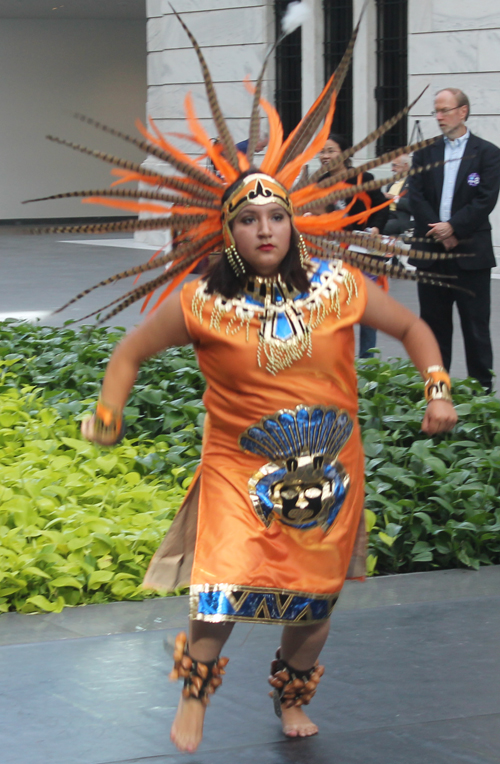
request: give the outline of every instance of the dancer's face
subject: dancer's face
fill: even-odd
[[[232,226],[232,232],[237,251],[241,256],[251,267],[256,274],[264,277],[278,275],[279,267],[287,254],[290,247],[291,235],[291,218],[279,204],[272,203],[264,205],[246,205],[234,219]]]

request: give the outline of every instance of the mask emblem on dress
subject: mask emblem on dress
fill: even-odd
[[[248,484],[249,492],[255,511],[268,528],[275,518],[287,525],[304,530],[319,526],[325,533],[329,532],[342,507],[349,488],[349,476],[337,457],[352,433],[353,423],[348,413],[333,407],[316,406],[312,407],[299,406],[294,410],[283,410],[247,428],[239,439],[240,448],[273,460],[261,467],[250,479]]]

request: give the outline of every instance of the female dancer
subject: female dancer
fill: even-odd
[[[190,573],[191,615],[188,643],[178,643],[175,673],[185,677],[185,687],[170,736],[179,749],[193,752],[200,743],[207,698],[221,680],[220,651],[237,620],[284,624],[280,647],[271,672],[277,710],[286,736],[315,735],[317,728],[304,712],[322,672],[317,661],[329,630],[329,618],[352,560],[355,541],[363,538],[363,455],[356,415],[357,405],[353,325],[360,320],[400,340],[424,378],[429,401],[421,428],[428,434],[449,430],[457,420],[437,344],[428,326],[357,271],[336,260],[309,258],[295,227],[292,206],[286,189],[268,175],[251,171],[227,189],[221,210],[226,251],[205,277],[186,284],[180,293],[172,294],[150,318],[121,342],[110,360],[96,414],[81,425],[85,437],[107,445],[115,441],[121,426],[121,413],[142,361],[168,347],[193,343],[208,387],[204,399],[207,411],[202,462],[186,502],[150,566],[144,585],[171,588],[170,560],[179,560],[178,535],[188,535],[189,515],[198,513],[195,549]],[[363,569],[352,573],[361,578]]]
[[[286,140],[276,110],[260,96],[263,70],[255,88],[246,156],[237,150],[223,117],[203,54],[180,18],[200,60],[220,145],[215,146],[197,119],[189,95],[185,104],[191,140],[204,149],[218,171],[213,174],[170,143],[152,121],[143,141],[112,131],[173,168],[143,166],[73,144],[66,144],[116,165],[117,182],[141,181],[151,189],[112,189],[64,194],[136,212],[154,213],[152,218],[47,230],[51,232],[94,232],[167,228],[176,231],[176,249],[95,286],[160,267],[160,275],[128,293],[104,320],[170,281],[151,317],[123,340],[111,357],[95,414],[81,425],[84,437],[109,446],[122,435],[122,411],[142,360],[173,345],[193,344],[207,384],[202,460],[185,501],[147,571],[145,586],[166,590],[190,584],[190,638],[181,635],[176,642],[172,678],[183,677],[185,685],[170,737],[181,751],[195,751],[201,740],[204,716],[210,694],[221,684],[226,660],[218,656],[236,621],[282,624],[284,628],[270,678],[275,707],[287,736],[310,736],[318,731],[301,708],[310,702],[323,671],[317,661],[328,632],[330,616],[346,577],[364,577],[363,456],[358,422],[353,325],[360,321],[400,339],[425,381],[428,406],[421,426],[428,435],[451,429],[456,421],[447,373],[442,370],[438,347],[429,327],[367,280],[356,265],[368,272],[434,280],[344,249],[357,235],[341,229],[372,214],[369,192],[378,181],[347,188],[336,175],[318,183],[321,174],[334,169],[335,161],[293,186],[302,166],[319,152],[329,133],[337,94],[347,70],[357,29],[342,62],[306,116]],[[270,128],[269,147],[258,171],[251,167],[258,137],[260,107],[266,111]],[[178,294],[171,289],[208,254],[220,252],[207,275],[186,284]],[[345,209],[314,215],[324,205],[351,198]],[[377,139],[395,120],[378,128],[364,143]],[[380,252],[380,241],[372,236],[366,247]],[[363,210],[354,214],[351,207],[361,198]],[[369,167],[392,160],[385,156],[372,162]]]

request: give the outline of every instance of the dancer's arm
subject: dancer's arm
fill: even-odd
[[[117,412],[122,412],[135,380],[140,366],[143,361],[169,347],[189,344],[191,340],[187,331],[181,306],[180,293],[176,292],[139,326],[127,335],[114,350],[106,370],[101,393],[101,399],[107,407]],[[82,423],[82,434],[88,439],[107,444],[113,443],[114,438],[98,436],[94,429],[95,417],[93,416]]]
[[[365,279],[367,288],[368,300],[361,322],[392,336],[402,342],[410,358],[423,377],[425,369],[431,366],[442,366],[442,359],[438,344],[433,333],[427,324],[405,307],[399,303],[378,287],[370,279]],[[457,416],[454,407],[448,400],[431,400],[428,404],[422,425],[422,430],[429,434],[448,431],[456,424]]]

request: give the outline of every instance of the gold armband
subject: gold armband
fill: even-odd
[[[109,440],[111,444],[118,442],[123,436],[123,424],[122,411],[107,404],[99,397],[95,413],[94,429],[97,436]]]
[[[451,381],[449,375],[444,367],[436,365],[431,366],[424,370],[423,374],[425,381],[425,389],[424,393],[427,404],[432,400],[444,400],[452,402],[451,389]]]

